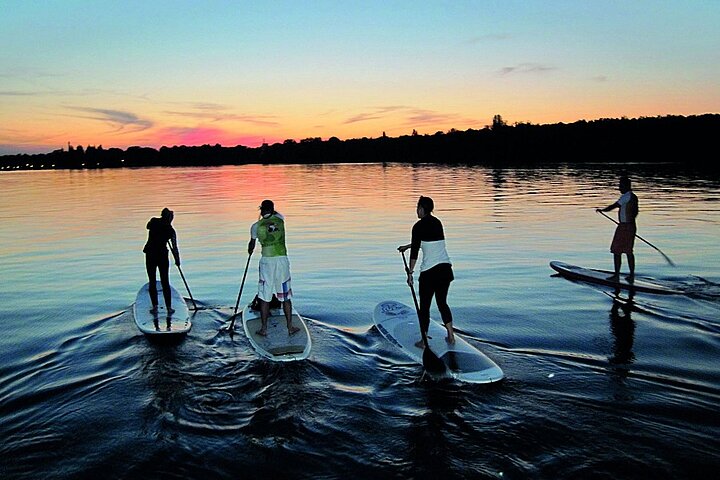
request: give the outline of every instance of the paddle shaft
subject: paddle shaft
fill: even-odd
[[[180,274],[187,291],[193,304],[194,310],[198,311],[197,310],[197,306],[195,302],[183,272],[179,264],[176,263],[176,265]],[[172,246],[169,241],[168,244],[172,251]]]
[[[243,276],[241,283],[239,292],[234,310],[233,317],[230,325],[229,330],[233,329],[236,318],[239,305],[248,269],[252,253],[250,253],[247,260]]]
[[[447,372],[447,368],[444,362],[430,349],[426,333],[423,329],[421,324],[419,324],[423,342],[425,346],[422,357],[423,362],[423,366],[428,373],[444,376]],[[413,282],[409,282],[410,287],[414,303],[418,317],[418,321],[420,321],[420,309],[414,287]],[[405,271],[409,274],[409,267],[403,251],[401,251],[402,256],[405,267]]]
[[[420,309],[416,294],[413,283],[409,283],[414,303],[418,317],[418,321],[420,318]],[[429,349],[429,346],[426,334],[423,330],[421,325],[420,330],[425,347]],[[409,267],[405,255],[404,250],[401,254],[403,259],[406,273],[409,274]]]
[[[639,235],[635,233],[635,237],[636,237],[660,253],[671,266],[676,266],[674,262],[664,253],[657,247]],[[619,225],[619,222],[605,214],[603,211],[598,210],[598,214],[599,213],[617,225]]]
[[[194,310],[197,310],[197,306],[195,302],[184,275],[180,265],[177,265],[179,272],[187,290],[191,300],[193,304]]]

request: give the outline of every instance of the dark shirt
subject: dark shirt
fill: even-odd
[[[149,230],[148,239],[144,247],[143,252],[152,255],[167,255],[167,242],[172,239],[174,243],[176,238],[176,233],[173,227],[168,223],[162,220],[161,218],[153,217],[148,223],[146,228]]]
[[[427,215],[415,223],[412,229],[411,249],[410,258],[413,259],[417,259],[421,245],[421,242],[430,242],[444,240],[444,233],[441,221],[432,215]]]

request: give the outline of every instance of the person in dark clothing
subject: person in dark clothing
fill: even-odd
[[[168,316],[175,312],[172,308],[169,278],[169,265],[167,243],[171,242],[171,249],[176,265],[180,267],[180,258],[177,243],[176,233],[171,224],[174,217],[173,212],[167,208],[163,208],[160,218],[154,217],[147,223],[148,239],[144,247],[145,259],[149,285],[149,293],[153,307],[150,312],[154,314],[158,313],[158,295],[156,281],[156,270],[159,270],[163,294]]]
[[[447,340],[450,344],[455,342],[452,321],[452,314],[447,302],[447,297],[450,285],[454,277],[449,256],[446,249],[445,239],[442,222],[431,214],[434,209],[434,201],[429,197],[420,196],[417,206],[417,215],[419,219],[412,228],[411,244],[399,246],[398,251],[403,252],[410,248],[410,261],[407,273],[408,286],[413,284],[413,274],[420,249],[424,253],[420,269],[419,284],[420,309],[419,314],[420,328],[427,334],[429,326],[431,301],[434,297],[442,319],[447,331]],[[421,339],[416,345],[421,348],[423,344]]]

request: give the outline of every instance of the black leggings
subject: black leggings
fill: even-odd
[[[160,273],[160,277],[165,304],[167,308],[171,308],[171,296],[169,278],[169,262],[167,254],[163,255],[154,255],[146,254],[146,267],[149,283],[149,293],[153,306],[157,308],[158,302],[158,295],[156,281],[156,268]]]
[[[419,279],[420,314],[419,319],[421,328],[426,334],[429,328],[431,303],[434,296],[444,324],[452,323],[452,314],[450,308],[447,303],[447,297],[451,281],[454,279],[451,264],[445,264],[441,264],[421,273]]]

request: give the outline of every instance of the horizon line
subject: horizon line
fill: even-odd
[[[208,146],[212,147],[231,148],[243,147],[249,149],[257,149],[290,142],[299,143],[308,140],[325,142],[336,139],[342,142],[358,140],[371,140],[381,138],[399,138],[411,136],[431,136],[456,132],[478,131],[488,129],[492,130],[496,125],[485,125],[480,128],[469,128],[462,130],[451,128],[446,131],[439,130],[432,134],[428,133],[420,134],[413,128],[412,133],[393,137],[385,135],[384,130],[379,137],[358,137],[342,139],[333,135],[324,140],[320,137],[306,137],[298,140],[290,138],[270,144],[265,142],[257,146],[251,146],[240,144],[226,146],[219,143],[211,144],[207,143],[195,145],[180,144],[155,146],[141,145],[130,145],[124,148],[120,147],[105,147],[101,144],[97,145],[86,144],[88,145],[77,144],[74,148],[101,148],[105,150],[117,149],[125,151],[132,148],[147,148],[159,151],[164,148],[196,148]],[[504,122],[501,115],[496,115],[500,121],[499,125],[505,128],[513,128],[519,126],[539,126],[570,125],[578,123],[589,123],[614,120],[631,121],[655,118],[667,118],[678,117],[687,118],[720,115],[720,113],[707,112],[691,115],[671,114],[648,116],[629,117],[625,116],[617,117],[600,117],[592,120],[580,119],[570,122],[537,123],[518,121],[511,124]],[[57,151],[70,151],[69,148],[73,147],[72,142],[67,141],[68,150],[64,146],[50,151],[30,153],[25,152],[11,153],[0,153],[0,157],[15,156],[27,156],[46,155]]]

